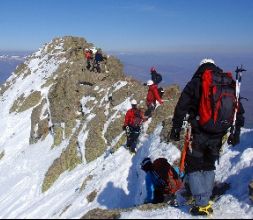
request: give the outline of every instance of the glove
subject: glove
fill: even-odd
[[[125,131],[126,130],[126,126],[124,126],[126,125],[122,126],[122,130]]]
[[[143,86],[147,86],[147,83],[143,83]]]
[[[180,141],[180,133],[181,129],[176,128],[172,128],[170,135],[169,140],[176,141]]]
[[[227,143],[230,145],[235,146],[240,143],[240,129],[239,131],[237,130],[234,134],[230,134],[230,136],[228,138]]]

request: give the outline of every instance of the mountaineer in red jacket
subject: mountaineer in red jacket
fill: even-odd
[[[86,67],[89,71],[91,67],[91,63],[93,59],[93,51],[90,49],[86,48],[84,51],[84,53],[86,60],[87,64],[86,65]]]
[[[150,117],[152,116],[152,112],[155,110],[156,106],[156,101],[160,102],[159,103],[159,104],[163,104],[164,102],[161,98],[159,94],[158,87],[152,80],[149,80],[147,83],[147,84],[149,87],[149,88],[146,101],[148,110],[145,112],[145,116]]]
[[[140,133],[141,129],[141,126],[143,122],[144,118],[143,112],[137,108],[137,102],[136,100],[132,100],[131,102],[132,108],[127,111],[123,128],[126,132],[127,138],[127,148],[129,148],[132,153],[135,153],[136,151],[136,147]]]

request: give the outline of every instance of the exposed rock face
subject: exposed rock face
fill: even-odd
[[[40,92],[38,91],[34,91],[36,92],[32,92],[29,96],[25,98],[23,93],[16,101],[15,101],[11,109],[10,108],[10,113],[16,112],[21,113],[19,112],[23,112],[35,106],[40,103],[42,97]]]
[[[0,160],[4,157],[5,153],[3,150],[0,154]]]
[[[123,209],[119,209],[107,210],[96,208],[98,209],[95,209],[91,210],[84,215],[81,219],[118,219],[121,217],[121,213],[124,212],[128,212],[133,210],[134,208]],[[146,204],[136,207],[138,210],[145,211],[155,210],[165,208],[169,205],[165,203],[161,203],[159,204]]]
[[[121,215],[119,210],[105,210],[99,209],[95,209],[90,211],[85,215],[80,219],[119,219]]]
[[[88,202],[91,203],[94,201],[97,196],[97,191],[94,191],[88,195],[87,198]]]
[[[53,139],[52,148],[63,147],[62,155],[55,160],[46,173],[42,188],[43,192],[47,191],[57,179],[64,171],[74,169],[78,164],[93,161],[102,155],[108,148],[112,147],[116,150],[127,140],[122,129],[125,114],[130,106],[130,101],[133,97],[139,102],[144,111],[146,107],[145,102],[148,88],[137,81],[124,75],[123,70],[123,66],[117,58],[103,54],[107,59],[101,63],[101,73],[92,72],[86,69],[86,61],[84,57],[84,48],[93,48],[93,44],[87,42],[85,39],[76,37],[55,38],[51,43],[47,44],[38,52],[30,56],[26,62],[18,67],[14,75],[11,80],[1,87],[0,92],[3,94],[12,84],[21,79],[34,82],[39,78],[41,79],[41,85],[34,88],[29,92],[19,93],[10,110],[10,113],[20,113],[32,108],[31,120],[30,145],[45,140],[48,135],[52,135]],[[157,108],[152,121],[148,129],[148,134],[151,134],[158,125],[170,118],[173,113],[175,103],[179,94],[179,88],[175,86],[166,88],[164,98],[170,100]],[[39,65],[34,67],[35,60]]]
[[[38,106],[34,108],[31,117],[31,125],[30,140],[30,144],[38,143],[36,142],[41,139],[43,140],[48,134],[49,132],[49,127],[47,118],[41,120],[42,110],[42,109],[46,103],[46,101],[44,98],[43,100]]]

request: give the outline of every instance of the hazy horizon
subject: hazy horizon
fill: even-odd
[[[183,89],[186,84],[191,78],[197,67],[201,59],[204,57],[203,54],[191,53],[184,54],[180,53],[130,53],[114,52],[110,54],[113,55],[120,59],[124,66],[124,72],[128,75],[142,82],[147,81],[150,77],[149,71],[151,66],[155,66],[158,72],[162,73],[163,77],[163,81],[162,86],[173,84],[179,85],[181,90]],[[236,66],[243,64],[247,72],[243,75],[241,95],[249,99],[248,103],[244,101],[244,105],[247,111],[246,112],[247,119],[246,124],[253,128],[253,101],[251,97],[253,93],[253,89],[252,85],[253,79],[253,66],[252,62],[253,58],[253,53],[248,55],[232,54],[228,55],[222,54],[213,54],[213,56],[208,56],[215,60],[218,65],[226,71],[230,71],[234,73]],[[15,69],[18,64],[22,63],[22,60],[10,62],[0,60],[0,83],[3,83]],[[23,51],[18,53],[27,56],[31,52]],[[7,55],[3,54],[0,50],[0,55]],[[13,56],[18,54],[12,53]]]

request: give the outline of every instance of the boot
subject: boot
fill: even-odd
[[[209,215],[213,213],[213,208],[212,210],[211,204],[206,205],[208,206],[193,206],[190,210],[190,214],[192,214],[194,216],[199,216],[197,215],[205,216]]]

